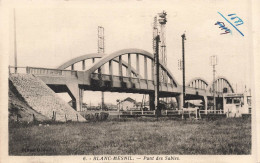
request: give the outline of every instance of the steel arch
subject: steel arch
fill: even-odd
[[[207,83],[206,80],[202,78],[198,77],[191,79],[186,86],[188,86],[193,87],[191,86],[192,84],[193,83],[197,81],[200,81],[204,86],[205,88],[202,89],[207,89],[208,85],[208,81]]]
[[[227,85],[230,89],[233,94],[234,92],[234,90],[232,86],[228,80],[224,77],[222,76],[220,76],[216,78],[215,81],[216,82],[221,80],[225,81],[225,85],[226,83]],[[213,80],[210,85],[210,87],[208,87],[208,90],[211,90],[213,85]]]
[[[141,49],[132,48],[130,49],[126,49],[120,50],[110,54],[111,55],[106,55],[103,57],[96,63],[90,68],[87,70],[89,74],[93,73],[100,67],[111,60],[115,59],[117,57],[127,54],[137,54],[145,56],[151,59],[152,60],[154,60],[154,55],[146,51]],[[172,80],[174,85],[177,87],[179,86],[179,85],[168,68],[160,63],[161,68],[167,73],[168,77]]]
[[[83,55],[72,59],[64,63],[57,67],[59,68],[56,69],[65,69],[71,66],[72,65],[82,61],[85,60],[97,58],[101,58],[107,55],[108,54],[102,53],[91,53],[89,54]],[[132,72],[135,76],[140,77],[141,77],[136,71],[134,68],[130,68],[132,69]],[[122,64],[124,67],[128,67],[127,63],[123,61]],[[120,62],[116,59],[115,59],[112,61],[118,62]]]

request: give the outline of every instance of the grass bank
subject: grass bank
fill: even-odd
[[[138,119],[129,119],[111,120],[100,122],[76,123],[68,123],[37,126],[33,125],[9,125],[9,154],[12,155],[97,155],[108,155],[131,154],[135,155],[180,154],[190,155],[197,154],[221,155],[244,154],[251,154],[251,123],[250,119],[234,118],[236,119],[221,119],[213,121],[205,120],[194,121],[192,120],[172,120],[168,118],[163,118],[158,121],[153,118],[140,118]]]

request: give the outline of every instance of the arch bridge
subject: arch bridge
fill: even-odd
[[[82,109],[83,92],[85,90],[100,91],[119,92],[132,93],[149,94],[150,107],[154,109],[154,70],[155,72],[154,58],[153,54],[141,49],[123,49],[110,54],[94,53],[81,56],[70,60],[64,63],[55,69],[27,67],[27,73],[31,73],[40,78],[52,89],[57,93],[64,92],[68,92],[72,99],[74,108],[78,111]],[[180,110],[182,107],[183,98],[182,93],[182,87],[176,80],[167,67],[159,63],[159,67],[167,76],[166,80],[161,80],[159,84],[159,97],[176,97]],[[213,83],[209,84],[203,78],[194,78],[186,85],[185,100],[194,99],[203,99],[206,106],[207,102],[207,99],[213,97],[212,87]],[[218,97],[223,97],[223,92],[234,92],[232,87],[226,78],[220,76],[215,82],[216,87],[215,96]],[[76,65],[80,70],[75,70]]]

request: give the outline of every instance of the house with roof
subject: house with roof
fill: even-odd
[[[127,98],[121,101],[120,104],[120,110],[126,110],[124,111],[129,110],[135,110],[137,107],[136,103],[137,104],[135,100],[129,97],[127,97]]]

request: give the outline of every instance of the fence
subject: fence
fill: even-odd
[[[200,110],[199,113],[202,114],[224,114],[224,110]]]
[[[133,110],[121,111],[123,110],[117,111],[103,111],[99,110],[101,111],[81,111],[81,115],[85,116],[88,114],[99,114],[102,112],[110,114],[108,115],[118,116],[118,118],[123,117],[136,117],[145,116],[152,117],[156,115],[156,111],[155,110],[151,111],[137,110]],[[196,119],[198,119],[199,118],[198,113],[198,109],[196,108],[189,108],[191,109],[175,110],[162,110],[161,115],[162,116],[166,117],[175,116],[184,118],[189,117],[189,118],[193,117]]]

